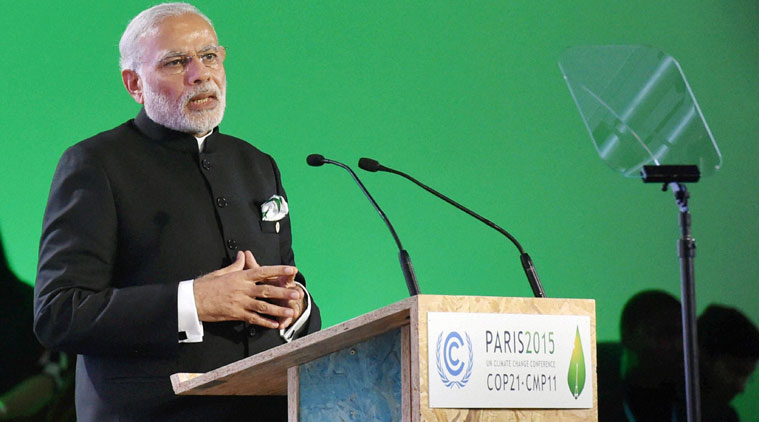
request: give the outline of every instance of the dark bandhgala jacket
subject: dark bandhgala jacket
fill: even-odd
[[[76,384],[77,413],[80,421],[137,420],[286,420],[284,398],[175,397],[169,376],[178,372],[205,372],[284,343],[277,331],[238,322],[205,323],[202,343],[178,343],[177,320],[177,286],[180,281],[192,279],[231,264],[238,250],[251,250],[260,265],[294,264],[289,215],[278,223],[261,221],[261,204],[275,194],[285,196],[275,161],[246,142],[213,130],[200,154],[195,137],[165,128],[149,119],[143,109],[135,119],[72,146],[63,154],[55,174],[44,219],[35,294],[35,333],[45,346],[78,354]],[[314,306],[305,334],[318,330],[321,324],[319,310]]]

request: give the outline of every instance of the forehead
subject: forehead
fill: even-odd
[[[201,17],[195,14],[188,13],[183,15],[173,16],[166,18],[158,25],[154,34],[146,36],[142,42],[148,56],[159,56],[168,52],[189,52],[196,51],[209,45],[214,45],[218,44],[217,36],[213,28]]]

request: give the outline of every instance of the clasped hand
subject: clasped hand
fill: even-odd
[[[231,265],[195,279],[193,286],[196,306],[199,320],[211,322],[235,320],[274,329],[285,329],[300,316],[304,308],[304,291],[293,282],[297,271],[296,267],[283,265],[273,266],[259,266],[251,251],[238,252],[236,259]]]

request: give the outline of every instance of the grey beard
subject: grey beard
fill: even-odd
[[[153,121],[171,129],[185,133],[200,134],[208,132],[220,124],[225,110],[225,87],[221,90],[212,82],[207,82],[183,94],[177,101],[173,102],[160,92],[154,90],[147,84],[143,84],[144,105],[146,113]],[[211,110],[193,111],[185,108],[191,98],[204,92],[212,92],[216,97],[218,101],[217,107]]]

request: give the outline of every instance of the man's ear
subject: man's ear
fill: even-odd
[[[144,104],[144,99],[142,87],[142,80],[135,70],[128,69],[124,69],[121,73],[123,82],[126,89],[136,102],[140,104]]]

